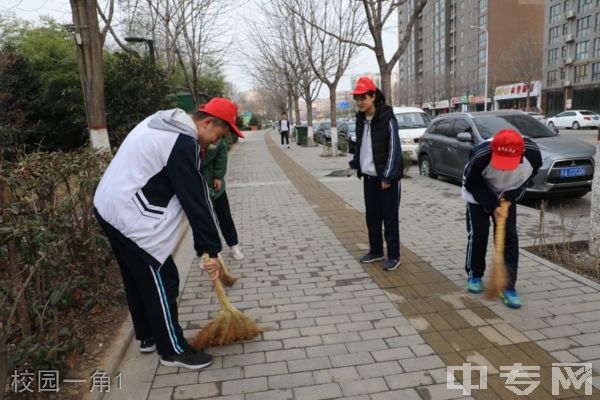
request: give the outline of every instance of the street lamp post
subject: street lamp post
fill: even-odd
[[[149,53],[150,58],[152,63],[155,64],[155,60],[154,41],[151,39],[149,39],[141,37],[125,37],[124,39],[125,41],[130,43],[134,42],[139,43],[146,43],[148,47]]]
[[[485,79],[484,100],[484,111],[487,111],[487,103],[488,83],[489,61],[489,38],[488,31],[485,27],[472,25],[471,28],[476,29],[478,29],[484,31],[486,39],[486,54],[485,58],[486,70]]]

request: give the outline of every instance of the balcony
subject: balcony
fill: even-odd
[[[569,34],[565,34],[564,37],[565,42],[572,42],[576,39],[575,38],[574,34],[570,33]]]
[[[563,64],[568,65],[573,64],[574,61],[573,57],[567,57],[563,59]]]
[[[572,19],[576,17],[576,14],[574,10],[569,10],[565,12],[565,17],[567,20]]]
[[[563,80],[562,82],[562,86],[565,87],[567,87],[572,86],[572,82],[569,80]]]

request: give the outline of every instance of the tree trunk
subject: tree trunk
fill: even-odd
[[[75,30],[75,34],[78,63],[84,98],[91,144],[93,148],[102,149],[110,149],[110,146],[106,124],[105,113],[102,55],[102,39],[99,27],[95,0],[70,0]]]
[[[384,94],[386,98],[386,104],[391,105],[392,103],[392,99],[391,76],[391,69],[386,67],[380,67],[381,85],[381,89]]]
[[[313,146],[314,144],[313,122],[312,117],[312,102],[311,98],[310,87],[304,87],[305,95],[305,99],[307,110],[307,124],[308,128],[307,143],[308,146]]]
[[[332,156],[335,157],[338,155],[338,145],[337,128],[336,119],[337,121],[336,104],[336,85],[329,85],[330,97],[331,135]]]
[[[0,389],[0,400],[5,400],[5,391],[4,389],[6,386],[8,374],[8,356],[6,344],[6,337],[3,331],[4,327],[0,325]]]
[[[298,96],[294,96],[294,105],[295,117],[296,125],[299,126],[301,125],[300,109],[299,102],[299,98]]]
[[[598,143],[596,147],[595,162],[595,171],[593,179],[591,200],[590,223],[591,226],[589,244],[589,250],[590,254],[600,257],[600,173],[598,173],[600,170],[600,127],[598,130]]]

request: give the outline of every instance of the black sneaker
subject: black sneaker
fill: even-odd
[[[382,255],[376,255],[369,253],[364,256],[360,258],[360,262],[363,263],[370,263],[382,260],[384,259],[384,256]]]
[[[176,354],[165,356],[161,356],[160,360],[160,364],[164,366],[171,367],[181,367],[189,369],[196,370],[208,367],[213,363],[213,356],[209,354],[201,352],[186,352],[182,354]]]
[[[384,263],[384,271],[392,271],[398,268],[399,265],[400,267],[400,259],[387,259]]]
[[[146,339],[141,339],[139,349],[140,353],[151,353],[155,351],[156,351],[156,346],[155,342],[153,338],[150,338]]]

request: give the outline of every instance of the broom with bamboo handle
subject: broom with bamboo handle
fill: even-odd
[[[505,289],[508,284],[508,276],[504,259],[504,254],[506,231],[506,222],[509,213],[510,203],[502,198],[500,205],[500,213],[495,222],[495,253],[491,283],[486,292],[486,298],[490,300],[498,296],[501,290]]]
[[[227,297],[221,281],[214,275],[219,273],[214,271],[212,277],[214,284],[214,288],[221,305],[221,309],[211,322],[210,322],[198,332],[191,344],[195,349],[205,349],[209,347],[213,347],[227,345],[233,343],[252,339],[262,332],[266,331],[266,328],[261,327],[248,316],[235,308],[229,301]],[[219,257],[222,269],[226,263]]]

